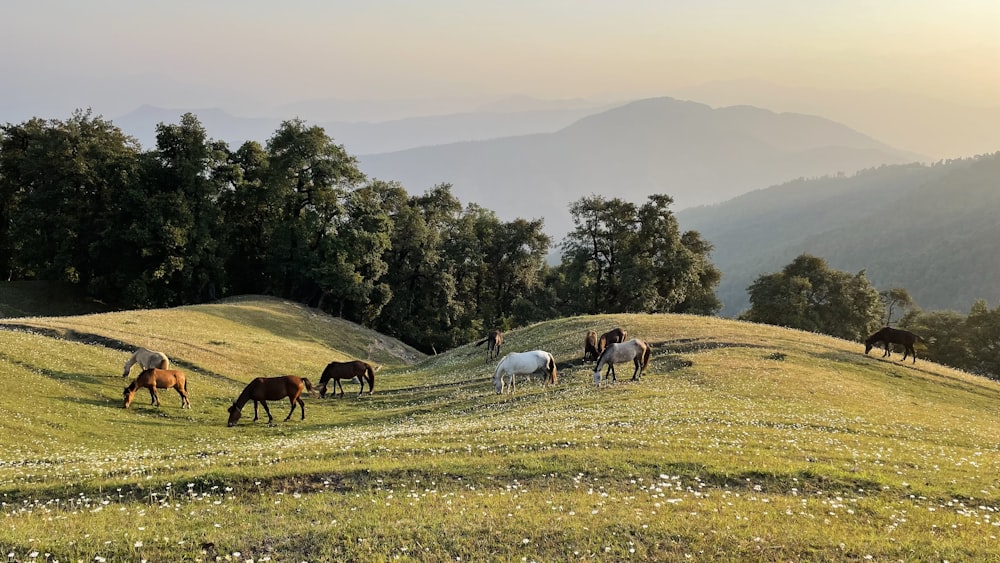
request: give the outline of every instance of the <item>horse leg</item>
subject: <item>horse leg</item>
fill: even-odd
[[[160,407],[160,402],[158,398],[158,392],[157,394],[156,389],[155,385],[149,388],[154,401],[155,406]]]
[[[363,393],[365,386],[365,382],[366,378],[365,374],[362,374],[356,377],[359,381],[360,386],[358,396],[360,397]]]
[[[190,404],[189,399],[187,394],[181,386],[177,385],[175,388],[181,396],[181,407],[182,409],[186,407],[190,409]]]
[[[287,422],[291,417],[295,410],[297,404],[296,402],[297,398],[293,396],[289,396],[291,408],[289,413],[284,420]],[[303,419],[304,417],[304,407],[303,409]]]
[[[258,410],[259,402],[256,400],[254,400],[254,416],[253,420],[255,423],[258,419]]]
[[[269,411],[269,406],[268,408],[267,402],[262,400],[260,402],[264,409],[268,417],[268,425],[271,425],[273,421],[273,417]]]
[[[301,397],[297,399],[297,403],[298,403],[301,409],[301,420],[304,420],[305,416],[304,409],[304,403],[303,398],[302,400]],[[293,413],[294,411],[294,406],[293,404],[292,411]]]
[[[640,361],[638,357],[637,356],[634,360],[635,369],[632,377],[632,381],[638,381],[639,377],[638,377],[640,370]]]
[[[338,395],[341,399],[344,395],[344,391],[341,380],[338,378],[334,380],[335,384],[339,389],[340,390]]]

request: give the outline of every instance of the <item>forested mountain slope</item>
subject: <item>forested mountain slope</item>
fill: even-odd
[[[724,274],[717,293],[724,304],[723,315],[734,315],[748,306],[746,289],[760,274],[778,271],[802,252],[825,258],[832,268],[853,272],[863,269],[876,288],[904,287],[923,309],[951,309],[966,312],[976,299],[983,298],[994,307],[1000,300],[1000,260],[996,260],[1000,244],[1000,153],[926,166],[915,164],[879,167],[850,176],[800,180],[750,193],[718,205],[682,210],[677,215],[681,228],[697,230],[716,246],[711,258]]]
[[[546,230],[558,238],[570,230],[569,203],[587,195],[601,194],[638,202],[657,192],[672,196],[678,208],[715,202],[792,178],[854,172],[867,167],[915,160],[917,156],[901,152],[837,123],[813,116],[776,113],[746,106],[714,108],[698,103],[657,97],[632,103],[584,118],[556,132],[420,148],[390,153],[362,155],[359,160],[364,173],[385,180],[398,180],[415,193],[439,183],[451,183],[458,198],[496,210],[501,217],[545,218]]]

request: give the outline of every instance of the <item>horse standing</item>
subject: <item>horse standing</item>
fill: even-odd
[[[557,384],[558,378],[556,363],[553,356],[548,352],[540,350],[509,354],[502,359],[496,368],[493,380],[496,393],[501,395],[506,387],[509,393],[513,393],[515,389],[515,374],[533,374],[541,371],[546,374],[545,384]]]
[[[612,344],[624,342],[627,338],[627,331],[619,327],[611,330],[603,334],[599,339],[597,345],[597,350],[598,356],[602,354],[606,348]]]
[[[499,357],[503,341],[503,334],[498,330],[490,332],[487,337],[474,344],[478,347],[484,343],[487,343],[487,363],[491,360]]]
[[[597,336],[596,331],[591,330],[587,332],[584,343],[584,353],[583,360],[584,362],[591,361],[597,361],[600,355],[597,348],[598,339]]]
[[[912,355],[912,362],[915,363],[917,358],[914,348],[914,343],[918,340],[923,340],[922,338],[911,332],[905,330],[892,328],[887,326],[882,328],[870,336],[865,341],[865,354],[867,355],[876,343],[881,343],[885,349],[882,357],[891,357],[891,344],[901,344],[904,348],[904,355],[902,359],[905,361],[907,355]]]
[[[126,377],[134,364],[138,363],[143,370],[155,368],[164,370],[168,370],[170,364],[169,360],[165,354],[161,352],[149,350],[145,348],[138,348],[129,358],[125,363],[122,377]]]
[[[138,389],[146,387],[151,395],[151,403],[159,408],[160,404],[156,388],[165,389],[174,388],[181,396],[181,408],[190,408],[190,404],[186,386],[186,376],[178,370],[168,370],[154,368],[144,370],[129,386],[125,387],[123,392],[124,408],[128,409]]]
[[[376,368],[361,360],[354,360],[345,362],[332,362],[327,365],[321,376],[319,384],[320,396],[325,399],[327,391],[327,384],[332,378],[334,382],[334,392],[338,386],[340,390],[339,396],[344,396],[344,390],[341,383],[341,379],[350,380],[357,378],[360,383],[359,396],[363,393],[366,379],[369,387],[369,394],[373,394]]]
[[[312,392],[313,388],[309,379],[290,375],[279,376],[267,378],[259,377],[249,383],[228,410],[229,416],[227,425],[231,427],[236,425],[241,416],[242,408],[248,401],[253,400],[254,404],[254,421],[258,421],[258,405],[262,404],[268,417],[269,426],[273,420],[266,401],[288,398],[292,408],[284,421],[288,422],[294,412],[297,404],[301,407],[301,420],[305,419],[304,402],[301,397],[303,390]]]
[[[612,381],[616,381],[616,375],[613,367],[613,363],[625,362],[630,360],[634,362],[635,369],[632,380],[637,381],[648,365],[651,355],[651,349],[645,342],[636,338],[625,342],[612,344],[605,348],[600,357],[594,372],[594,384],[600,387],[601,379],[600,369],[605,365],[609,366],[608,373],[612,376]]]

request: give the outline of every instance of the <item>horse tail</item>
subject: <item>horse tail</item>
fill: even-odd
[[[375,369],[369,364],[365,364],[366,372],[366,376],[368,380],[369,384],[369,392],[372,393],[374,389],[375,381]]]
[[[547,367],[551,377],[551,382],[553,385],[558,383],[558,376],[556,363],[552,354],[548,354]]]
[[[651,348],[646,344],[643,349],[641,367],[642,371],[645,371],[647,367],[651,357]]]
[[[307,378],[301,378],[301,379],[305,387],[308,392],[312,392],[313,391],[313,387],[310,380]]]
[[[478,347],[485,343],[490,339],[487,337],[475,343],[474,345]]]

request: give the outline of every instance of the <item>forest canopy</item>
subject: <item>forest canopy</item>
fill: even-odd
[[[109,121],[80,110],[67,120],[34,119],[0,128],[0,271],[6,280],[68,281],[111,306],[125,308],[165,307],[206,302],[230,295],[265,294],[296,300],[371,327],[427,351],[443,350],[478,338],[491,328],[505,329],[556,316],[609,312],[685,312],[714,315],[721,306],[713,292],[721,276],[708,258],[713,247],[695,231],[680,232],[667,194],[654,194],[643,204],[591,195],[570,204],[576,228],[565,240],[562,264],[547,264],[552,245],[541,219],[502,220],[491,210],[458,201],[445,182],[414,196],[398,183],[365,177],[356,160],[320,128],[298,120],[285,121],[265,144],[247,142],[235,149],[210,137],[196,116],[188,112],[176,123],[156,126],[156,146],[146,151]]]

